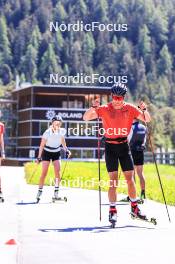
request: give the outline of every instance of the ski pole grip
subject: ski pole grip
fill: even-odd
[[[42,160],[42,158],[39,158],[38,156],[37,161],[40,163]]]

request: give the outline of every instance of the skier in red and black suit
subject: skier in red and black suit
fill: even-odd
[[[147,218],[146,217],[139,208],[137,203],[135,182],[133,177],[134,173],[134,166],[128,143],[127,137],[131,129],[132,124],[134,119],[138,119],[143,121],[150,122],[151,118],[146,108],[146,105],[142,100],[139,105],[139,108],[131,104],[124,101],[125,96],[127,92],[127,88],[124,84],[120,83],[115,83],[111,89],[112,101],[105,105],[100,106],[100,103],[98,99],[94,101],[92,107],[85,112],[84,117],[84,121],[92,120],[98,118],[98,117],[102,119],[103,127],[105,130],[105,157],[106,165],[110,180],[110,184],[108,192],[109,202],[110,206],[109,211],[109,222],[116,221],[117,212],[116,207],[117,196],[116,189],[118,182],[118,163],[120,162],[121,167],[125,176],[126,181],[128,186],[128,193],[131,203],[131,213],[137,217],[143,219]]]

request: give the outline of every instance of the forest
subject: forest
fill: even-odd
[[[129,100],[137,103],[141,98],[146,101],[153,116],[150,128],[154,138],[154,146],[172,150],[175,146],[175,0],[169,0],[65,0],[0,0],[0,97],[9,97],[18,74],[21,81],[28,82],[34,84],[38,83],[49,84],[49,77],[52,72],[60,75],[73,76],[80,72],[85,75],[96,74],[107,76],[127,76],[127,85],[129,89]],[[82,31],[64,30],[50,30],[50,22],[67,25],[79,22],[86,24],[97,22],[104,24],[117,24],[120,30],[111,31],[107,30]],[[106,83],[100,84],[96,81],[95,85],[109,85]]]

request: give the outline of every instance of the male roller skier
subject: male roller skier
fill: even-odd
[[[128,193],[131,203],[131,213],[138,218],[145,219],[146,217],[141,211],[138,206],[137,202],[136,193],[136,188],[134,178],[134,166],[132,157],[130,151],[127,138],[131,128],[134,119],[138,119],[146,122],[150,122],[151,118],[146,108],[146,105],[142,100],[139,105],[139,108],[130,103],[126,103],[124,99],[127,92],[127,87],[121,83],[117,83],[112,86],[111,91],[112,101],[105,105],[100,106],[99,100],[94,100],[92,107],[85,112],[83,119],[86,121],[92,120],[98,118],[98,117],[102,119],[103,128],[105,129],[105,157],[106,165],[110,180],[110,184],[108,192],[109,204],[110,204],[109,211],[109,222],[116,221],[117,214],[116,203],[117,199],[117,195],[116,188],[118,184],[118,163],[120,162],[121,167],[125,176],[128,188]]]

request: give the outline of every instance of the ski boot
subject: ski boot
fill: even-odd
[[[41,195],[42,195],[42,191],[43,190],[39,189],[36,197],[36,203],[39,203]]]
[[[3,204],[4,200],[2,193],[0,193],[0,202],[2,202]]]
[[[137,218],[143,220],[147,220],[147,219],[146,215],[142,214],[140,208],[138,206],[137,202],[131,202],[131,217],[133,218]]]
[[[117,220],[117,211],[115,206],[111,206],[109,210],[109,222],[111,223],[111,227],[114,228],[115,228],[115,227]]]

